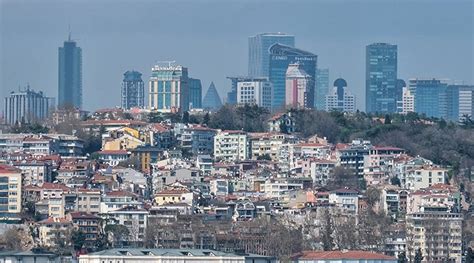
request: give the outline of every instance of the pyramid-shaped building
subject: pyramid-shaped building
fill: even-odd
[[[222,106],[222,102],[220,97],[213,82],[212,81],[203,99],[203,103],[202,104],[204,109],[209,109],[213,110],[218,109]]]

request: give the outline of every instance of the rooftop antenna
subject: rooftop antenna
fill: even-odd
[[[71,42],[71,27],[69,23],[68,26],[68,41]]]

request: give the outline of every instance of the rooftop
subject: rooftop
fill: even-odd
[[[346,250],[348,251],[342,250],[344,251],[303,251],[293,256],[294,259],[321,260],[336,260],[340,259],[353,260],[396,260],[396,257],[387,256],[383,254],[380,254],[368,251],[350,250]]]

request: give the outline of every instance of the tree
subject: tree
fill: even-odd
[[[330,212],[329,213],[329,209],[325,209],[322,222],[323,222],[322,227],[322,234],[321,239],[322,237],[323,249],[324,251],[328,251],[332,250],[334,245],[333,234],[333,225]]]
[[[402,252],[398,254],[398,263],[408,263],[408,262],[405,252]]]
[[[148,122],[153,123],[159,123],[163,121],[164,120],[161,114],[162,113],[156,112],[150,112],[147,117],[148,117]]]
[[[395,176],[396,177],[392,177],[390,178],[390,182],[392,185],[396,185],[400,187],[401,187],[401,182],[399,178]]]
[[[466,254],[466,263],[474,263],[474,252],[472,248],[470,247],[469,247]]]
[[[415,254],[414,263],[421,263],[424,258],[422,254],[421,248],[418,248],[418,249]]]
[[[126,226],[118,224],[109,224],[105,226],[104,231],[106,234],[110,242],[112,247],[116,247],[119,243],[129,239],[130,232],[128,228]]]
[[[27,250],[33,247],[33,241],[32,237],[28,231],[29,230],[22,228],[18,227],[14,227],[5,231],[2,237],[6,249],[11,250],[17,250],[22,251]]]
[[[71,235],[71,239],[73,246],[74,250],[77,251],[83,248],[84,245],[86,240],[86,236],[85,235],[82,231],[78,230],[73,230]]]
[[[264,155],[259,155],[257,158],[257,160],[266,160],[271,161],[272,159],[270,155],[268,154],[262,154]]]
[[[346,187],[354,189],[359,189],[359,180],[357,175],[354,170],[340,166],[336,166],[332,171],[329,178],[327,187],[330,188],[334,189],[344,187]]]
[[[386,114],[388,115],[385,115],[384,122],[385,125],[390,124],[392,123],[390,115]]]
[[[190,116],[188,111],[184,111],[186,112],[183,112],[182,119],[182,123],[185,123],[186,124],[190,122]]]
[[[209,125],[210,120],[210,116],[208,112],[204,115],[203,119],[202,124],[207,125],[205,126]]]

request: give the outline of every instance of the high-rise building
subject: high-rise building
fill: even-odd
[[[272,86],[270,81],[266,78],[249,78],[245,79],[241,79],[237,83],[237,103],[240,105],[250,104],[251,105],[255,105],[269,109],[271,108],[272,90]]]
[[[188,97],[189,105],[189,109],[198,108],[202,108],[202,88],[201,79],[189,78],[189,99]]]
[[[222,106],[222,102],[215,86],[213,82],[212,81],[203,99],[203,108],[213,110],[218,109]]]
[[[288,46],[279,44],[274,44],[270,49],[270,69],[269,78],[272,83],[273,87],[272,110],[276,111],[284,108],[286,101],[285,97],[286,95],[286,73],[290,64],[298,63],[300,68],[306,72],[312,78],[312,86],[308,88],[307,106],[312,108],[314,105],[314,92],[315,88],[314,81],[316,78],[317,60],[317,56],[309,52]]]
[[[278,32],[279,33],[264,33],[249,37],[249,56],[248,75],[251,77],[269,77],[269,59],[270,55],[269,50],[272,45],[279,43],[287,46],[294,47],[295,43],[295,37],[287,34]]]
[[[124,109],[129,109],[135,107],[142,108],[145,106],[144,99],[145,98],[144,83],[141,77],[143,75],[137,71],[128,71],[124,73],[124,77],[122,85],[121,96],[121,107]]]
[[[356,99],[354,95],[347,89],[347,83],[343,78],[339,78],[334,81],[334,86],[330,92],[326,96],[326,111],[331,111],[352,112],[356,112]]]
[[[60,108],[67,107],[82,108],[82,52],[81,48],[77,46],[75,41],[71,40],[70,34],[68,40],[64,42],[63,47],[60,47],[58,52],[59,56],[58,99],[58,107]]]
[[[397,47],[398,46],[384,43],[377,43],[366,46],[366,112],[370,112],[389,113],[396,112],[397,96]]]
[[[152,69],[152,73],[149,84],[149,108],[161,112],[174,112],[187,111],[189,106],[188,101],[189,86],[188,79],[188,69],[179,65],[172,65],[172,63],[168,63],[167,65],[155,65]]]
[[[54,98],[45,97],[42,92],[36,92],[32,90],[28,87],[23,91],[11,92],[9,96],[5,98],[5,103],[4,118],[6,123],[11,125],[17,123],[32,123],[37,122],[43,120],[48,117],[50,112],[54,109],[55,105]]]
[[[319,110],[323,110],[326,109],[326,96],[330,90],[329,89],[329,69],[325,68],[326,69],[317,69],[316,72],[316,87],[314,100],[315,102],[315,108]]]
[[[463,121],[467,116],[473,118],[474,114],[474,85],[449,85],[447,88],[447,119],[457,122],[459,121]]]
[[[414,97],[414,111],[420,114],[424,114],[428,117],[446,118],[447,112],[447,84],[442,82],[441,80],[433,79],[409,79],[409,88]]]
[[[19,215],[22,210],[22,171],[12,166],[0,164],[0,221],[3,220],[8,221],[21,219]]]
[[[238,82],[242,81],[249,78],[250,77],[243,77],[238,76],[234,77],[226,77],[231,80],[231,90],[227,93],[227,97],[226,102],[228,104],[233,105],[237,104],[237,86]]]
[[[313,108],[313,100],[312,93],[311,89],[314,89],[314,79],[308,74],[307,74],[299,63],[295,63],[288,66],[286,73],[286,85],[285,106],[293,108]]]
[[[406,114],[410,112],[414,112],[415,110],[415,105],[414,107],[415,101],[414,96],[411,92],[408,87],[404,87],[403,89],[402,96],[402,104],[400,113],[402,114]]]

